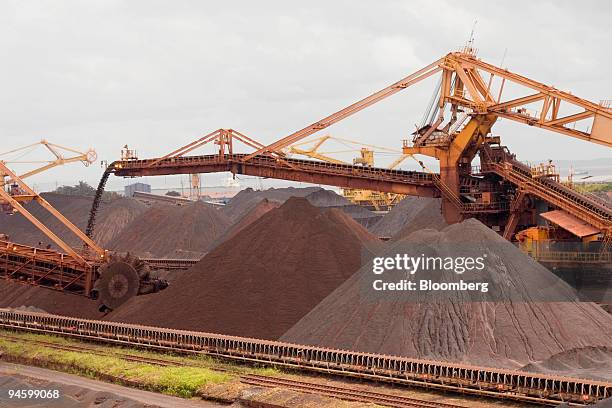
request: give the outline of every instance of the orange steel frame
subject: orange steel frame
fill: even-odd
[[[52,281],[62,289],[78,283],[83,290],[85,295],[89,295],[93,287],[95,266],[106,259],[106,251],[99,246],[41,196],[28,186],[19,176],[6,166],[4,162],[0,161],[0,176],[3,181],[6,177],[11,183],[15,183],[22,193],[15,195],[9,194],[4,188],[4,183],[0,188],[0,204],[4,203],[15,209],[64,251],[66,255],[57,252],[24,246],[6,241],[1,241],[0,250],[0,258],[4,259],[8,271],[9,260],[21,259],[25,262],[20,268],[12,269],[9,278],[22,269],[20,276],[28,276],[28,279],[34,279],[36,283],[45,280]],[[86,250],[80,253],[69,245],[46,226],[24,207],[22,203],[34,200],[64,225],[84,243]],[[44,268],[40,262],[47,264]],[[64,274],[64,270],[72,272]],[[24,275],[24,271],[29,272]]]
[[[526,124],[539,127],[588,141],[612,147],[612,110],[576,96],[484,62],[476,58],[471,50],[467,49],[462,52],[453,52],[393,84],[359,101],[273,143],[262,147],[244,158],[245,162],[259,154],[276,152],[285,147],[332,125],[372,105],[437,73],[442,72],[442,90],[438,104],[441,109],[447,103],[468,108],[478,115],[492,114]],[[536,91],[523,97],[507,100],[501,99],[506,81],[520,85],[524,91]],[[534,117],[521,113],[516,109],[535,102],[542,102],[539,117]],[[572,129],[565,126],[589,118],[594,119],[591,132]],[[562,103],[581,109],[580,113],[559,117],[559,110]],[[493,96],[491,86],[495,77],[501,78],[502,82],[497,95]],[[451,86],[453,74],[459,77],[453,90]],[[480,72],[489,73],[489,78],[485,81]]]
[[[40,161],[32,162],[10,161],[10,163],[45,163],[44,165],[19,176],[22,180],[61,165],[81,161],[86,167],[93,163],[94,163],[97,158],[97,154],[94,149],[90,149],[86,152],[81,152],[77,150],[52,143],[45,140],[26,146],[6,152],[0,153],[1,156],[25,151],[36,146],[44,146],[54,156],[54,160],[38,162]],[[13,180],[10,179],[6,180],[0,180],[0,185],[8,184],[13,182]],[[75,154],[73,157],[65,157],[64,152]]]
[[[100,247],[77,227],[52,206],[42,197],[28,186],[23,180],[7,167],[4,163],[0,161],[0,174],[7,176],[21,188],[26,193],[21,195],[11,195],[3,189],[0,189],[0,197],[17,210],[61,248],[75,259],[84,264],[88,263],[85,259],[31,214],[21,203],[27,201],[33,200],[37,202],[49,212],[78,237],[101,258],[105,256],[106,251]]]
[[[121,177],[132,177],[179,174],[230,172],[234,174],[238,174],[319,184],[393,192],[429,197],[439,197],[438,191],[435,187],[431,174],[422,172],[392,170],[322,162],[318,161],[291,159],[280,159],[269,156],[259,156],[246,163],[242,161],[244,154],[223,155],[225,156],[213,155],[174,157],[169,157],[160,161],[156,159],[121,161],[111,163],[109,172]]]
[[[453,52],[393,84],[267,146],[260,143],[233,129],[219,129],[160,158],[145,160],[127,159],[113,163],[107,171],[122,176],[230,171],[235,174],[243,174],[382,191],[443,198],[443,213],[449,223],[459,221],[467,214],[482,214],[499,222],[499,212],[508,211],[504,236],[510,238],[524,208],[522,201],[526,194],[543,199],[594,225],[605,234],[604,243],[612,243],[612,211],[572,192],[565,191],[560,185],[541,183],[529,176],[513,158],[489,162],[485,153],[491,151],[489,145],[500,141],[490,136],[491,128],[500,117],[612,148],[612,109],[585,100],[477,59],[470,48],[460,52]],[[441,73],[438,114],[428,129],[420,129],[411,144],[404,142],[403,151],[405,155],[424,154],[440,160],[440,174],[389,170],[285,158],[283,149],[437,73]],[[105,260],[106,252],[28,186],[0,160],[0,176],[18,185],[23,194],[11,195],[0,187],[0,201],[9,204],[20,212],[68,255],[1,241],[0,260],[15,264],[15,273],[26,271],[28,278],[35,283],[50,279],[61,289],[77,284],[87,296],[91,292],[96,267]],[[485,176],[499,178],[492,181],[506,183],[506,193],[518,193],[511,203],[465,202],[461,197],[463,182],[491,184],[491,180],[475,178],[470,165],[478,153],[481,158]],[[82,240],[88,250],[79,254],[33,216],[21,203],[35,200]],[[210,156],[185,156],[190,152],[209,143],[218,144],[218,154]],[[503,98],[507,83],[518,85],[525,95],[512,99]],[[249,154],[236,154],[233,141],[238,141],[255,150]],[[459,111],[468,111],[471,120],[455,133],[451,130],[463,124],[458,118]],[[593,122],[587,130],[576,130],[575,123],[589,119]],[[429,140],[436,132],[446,132],[447,141]],[[525,106],[538,103],[540,113],[531,115]],[[579,112],[560,115],[562,105]],[[501,82],[496,92],[492,86],[496,79]],[[48,262],[52,266],[45,269],[40,262]],[[451,118],[444,118],[447,107]],[[512,183],[516,188],[508,190],[508,183]],[[96,194],[103,193],[103,183]],[[95,204],[91,215],[95,217]]]
[[[0,271],[5,271],[0,276],[11,280],[24,281],[31,285],[45,286],[50,288],[89,296],[94,284],[95,269],[99,266],[97,261],[84,262],[80,259],[55,251],[18,244],[0,239]]]
[[[465,202],[461,197],[462,182],[473,177],[470,164],[479,153],[483,161],[483,148],[492,143],[499,143],[499,138],[490,137],[491,128],[500,117],[606,146],[612,148],[612,110],[608,107],[585,100],[568,93],[482,61],[476,58],[472,49],[467,48],[459,52],[453,52],[389,86],[271,144],[265,146],[233,130],[218,130],[180,149],[126,172],[119,169],[116,173],[139,174],[164,174],[168,171],[188,171],[179,169],[169,170],[167,160],[182,156],[210,141],[220,144],[219,158],[227,157],[223,140],[229,141],[229,153],[234,152],[231,148],[232,135],[239,135],[255,152],[232,157],[231,172],[302,181],[310,181],[348,187],[350,178],[332,179],[321,173],[311,178],[303,167],[284,158],[283,149],[435,74],[441,73],[440,88],[438,99],[438,115],[427,130],[416,135],[411,145],[405,141],[402,152],[407,155],[421,154],[436,158],[440,163],[440,175],[432,175],[431,180],[443,198],[442,211],[448,222],[458,222],[468,213],[481,213],[497,219],[490,221],[505,228],[504,236],[511,237],[525,209],[519,201],[509,205]],[[583,197],[562,196],[541,186],[532,187],[530,182],[504,173],[499,166],[490,166],[503,181],[515,184],[516,193],[505,188],[505,195],[523,195],[521,189],[552,204],[573,209],[577,201],[585,201],[587,212],[577,209],[573,213],[587,214],[589,208],[598,206]],[[612,234],[612,227],[607,217],[601,222],[584,215],[607,235]],[[360,186],[375,190],[386,176],[362,180]],[[261,157],[275,158],[276,166],[271,170],[260,169]],[[504,93],[511,82],[524,95],[507,99]],[[589,119],[593,122],[587,130],[576,130],[576,123]],[[429,140],[434,133],[447,131],[447,141]],[[511,206],[512,212],[503,220],[490,213],[502,210],[508,212]],[[471,119],[464,125],[457,112],[467,112]],[[527,108],[535,104],[540,111],[535,115],[529,114]],[[379,191],[405,192],[406,188],[402,186],[402,191],[395,191],[393,184]],[[209,166],[203,166],[201,170],[209,172],[216,171]],[[571,114],[561,114],[562,110],[579,111]],[[485,183],[497,182],[490,177]],[[423,192],[411,191],[407,194],[418,194]],[[450,118],[443,117],[450,110]]]
[[[393,84],[353,104],[248,155],[244,159],[245,163],[260,154],[275,154],[280,150],[338,122],[345,118],[437,73],[441,73],[441,84],[438,102],[439,114],[437,119],[428,131],[416,139],[413,146],[404,145],[404,154],[421,154],[433,157],[440,161],[440,186],[444,193],[443,212],[448,222],[459,222],[463,217],[457,199],[460,189],[461,163],[471,163],[485,140],[497,118],[501,117],[606,146],[612,148],[612,111],[608,108],[487,63],[476,58],[472,50],[468,48],[460,52],[453,52]],[[451,117],[445,129],[450,128],[457,119],[457,112],[461,109],[467,109],[471,114],[471,120],[447,146],[439,146],[427,143],[427,138],[443,124],[446,104],[450,104]],[[503,99],[507,83],[518,85],[525,96],[511,99]],[[593,120],[589,131],[575,130],[575,123],[587,119]],[[539,103],[539,115],[528,115],[526,105]],[[580,112],[561,116],[560,109],[562,104]],[[497,92],[491,88],[497,78],[501,80]]]

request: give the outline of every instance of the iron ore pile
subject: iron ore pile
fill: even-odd
[[[126,198],[119,198],[107,203],[103,203],[97,218],[97,227],[95,232],[94,239],[98,244],[104,247],[110,244],[123,229],[127,225],[143,214],[148,209],[145,205],[138,201]],[[20,215],[10,215],[0,211],[0,224],[3,233],[9,235],[12,240],[27,245],[36,246],[40,244],[58,249],[50,240],[24,217]],[[71,196],[52,193],[42,193],[43,198],[80,229],[85,230],[93,198],[80,196]],[[80,240],[60,222],[37,203],[33,201],[25,204],[25,208],[70,245],[76,247],[80,245]]]
[[[341,210],[353,218],[359,223],[368,228],[376,224],[382,217],[360,206],[353,204],[343,197],[332,191],[318,187],[296,188],[290,187],[283,188],[262,190],[258,191],[248,188],[238,193],[223,210],[226,215],[235,221],[252,209],[263,199],[267,199],[271,202],[282,203],[291,197],[304,197],[313,205],[317,207],[332,208],[336,208]]]
[[[489,282],[489,292],[468,295],[461,291],[416,291],[412,293],[389,291],[381,295],[370,290],[373,277],[371,264],[365,265],[281,337],[282,341],[379,353],[493,366],[518,368],[529,362],[545,360],[559,353],[582,347],[609,347],[612,343],[612,316],[594,303],[578,302],[573,289],[555,275],[478,221],[470,219],[439,231],[420,230],[387,248],[383,256],[404,253],[418,258],[423,255],[445,259],[479,255],[485,258],[485,268],[468,276],[473,282]],[[423,271],[419,278],[445,282],[457,282],[464,278],[453,271]],[[405,277],[404,271],[391,271],[388,280]]]
[[[257,220],[272,209],[278,208],[281,204],[280,202],[268,200],[267,198],[264,198],[259,202],[245,214],[234,222],[223,234],[216,239],[208,246],[207,251],[208,252],[225,241],[232,238],[245,228]]]
[[[118,234],[110,245],[108,249],[125,252],[129,251],[142,257],[159,258],[199,258],[204,254],[204,250],[218,237],[225,233],[232,222],[212,205],[201,202],[195,202],[187,205],[181,205],[155,204]]]
[[[408,196],[401,201],[395,206],[378,222],[373,225],[370,231],[380,237],[387,237],[393,240],[397,240],[407,236],[411,233],[419,230],[427,228],[439,230],[447,226],[441,212],[441,199],[437,198],[417,197]]]
[[[297,189],[243,190],[221,209],[204,203],[182,205],[160,204],[149,207],[132,199],[122,199],[103,204],[96,228],[96,238],[104,247],[145,257],[194,258],[201,260],[187,271],[167,273],[171,286],[158,293],[135,297],[105,316],[97,311],[97,303],[80,297],[14,283],[0,282],[0,307],[34,307],[54,313],[291,342],[335,348],[545,372],[610,379],[612,375],[612,316],[594,303],[576,301],[575,289],[478,221],[472,220],[448,226],[440,214],[440,199],[406,198],[384,217],[354,205],[332,191],[316,188]],[[413,275],[398,269],[374,275],[372,265],[376,258],[393,256],[400,253],[416,257],[456,258],[483,256],[486,267],[474,273],[459,274],[445,269],[419,270]],[[373,291],[373,278],[391,282],[410,279],[458,283],[462,280],[489,283],[490,291]],[[48,195],[51,204],[82,228],[88,216],[91,199]],[[0,225],[14,240],[35,246],[42,237],[20,217],[0,216]]]
[[[233,221],[236,221],[241,218],[256,206],[264,199],[273,202],[282,203],[291,197],[305,197],[314,192],[318,191],[319,187],[296,188],[291,187],[284,188],[261,190],[254,190],[250,188],[242,190],[232,198],[228,204],[223,209],[223,213]]]
[[[293,197],[244,228],[240,233],[222,243],[205,256],[202,260],[178,279],[167,289],[154,296],[135,297],[109,316],[112,320],[243,336],[266,339],[277,339],[359,268],[365,247],[377,240],[353,220],[337,209],[323,209],[312,206],[305,198]]]
[[[45,288],[22,284],[10,281],[0,280],[0,307],[7,308],[32,308],[38,311],[44,311],[49,313],[70,316],[85,318],[100,318],[101,314],[98,310],[97,302],[93,301],[81,296],[61,292]]]

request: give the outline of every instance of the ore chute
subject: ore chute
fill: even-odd
[[[112,165],[107,167],[102,176],[100,180],[93,200],[85,233],[90,238],[92,238],[94,232],[96,215],[104,192],[106,183],[109,177],[113,170]]]

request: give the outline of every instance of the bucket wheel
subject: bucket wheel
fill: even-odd
[[[109,262],[103,265],[99,269],[99,279],[95,282],[94,291],[95,295],[99,298],[101,304],[100,309],[102,311],[115,309],[131,298],[139,294],[142,280],[148,279],[150,272],[147,263],[129,255],[121,257],[112,257]]]

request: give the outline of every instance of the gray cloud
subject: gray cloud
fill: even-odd
[[[0,70],[0,151],[43,138],[78,148],[96,147],[102,159],[115,160],[123,143],[135,146],[143,157],[162,154],[218,127],[233,127],[267,143],[300,128],[412,72],[465,43],[476,19],[476,44],[481,58],[498,65],[507,48],[504,65],[516,72],[595,101],[612,97],[609,73],[612,5],[608,1],[493,2],[382,1],[378,2],[314,1],[294,5],[287,1],[233,2],[116,0],[84,1],[5,1],[0,2],[0,49],[3,55]],[[335,135],[398,148],[420,118],[433,91],[435,79],[409,89],[329,129]],[[494,129],[521,159],[610,157],[609,149],[502,120]],[[36,183],[76,181],[79,176],[95,184],[101,169],[96,165],[78,175],[74,165],[38,176]],[[120,186],[124,181],[113,180],[111,185]]]

